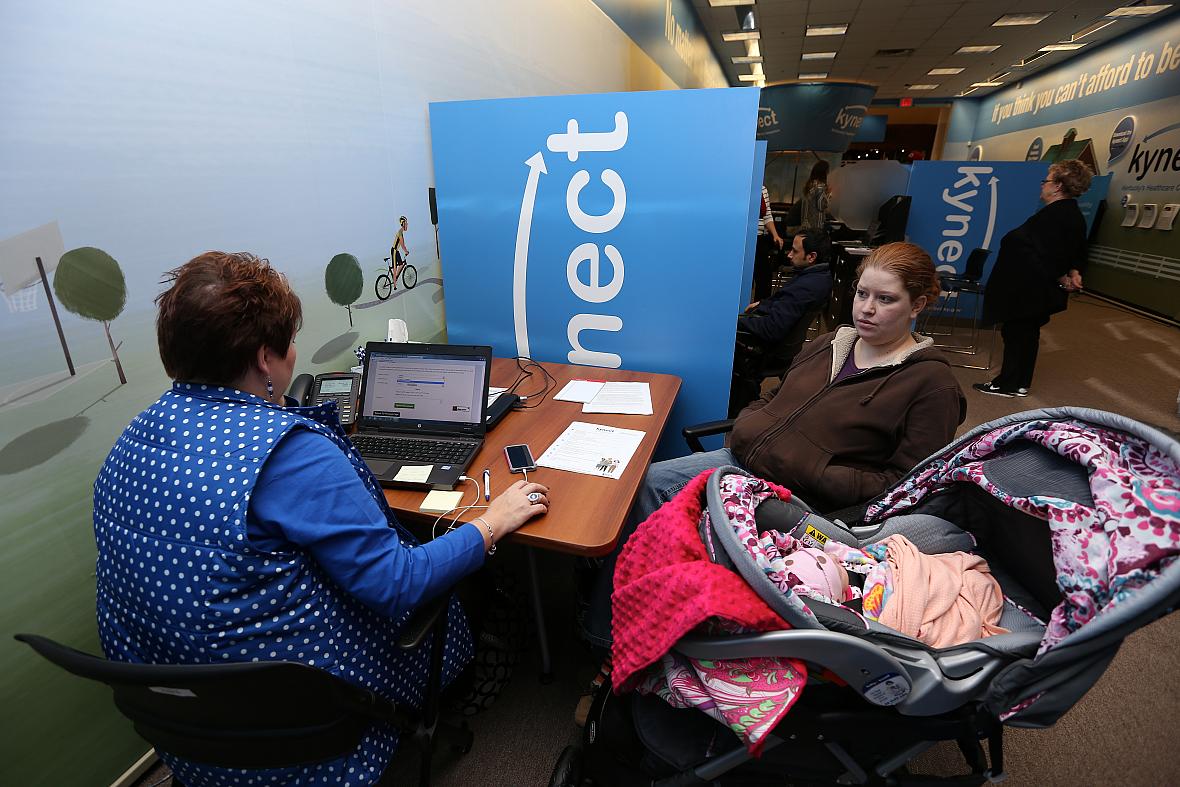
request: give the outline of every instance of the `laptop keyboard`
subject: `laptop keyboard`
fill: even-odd
[[[476,448],[474,444],[460,442],[363,434],[351,436],[351,440],[362,455],[432,464],[463,464]]]

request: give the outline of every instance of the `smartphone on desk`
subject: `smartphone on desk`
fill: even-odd
[[[292,382],[288,395],[297,400],[302,407],[322,404],[330,400],[337,401],[341,425],[350,426],[357,418],[358,400],[361,383],[361,375],[349,372],[335,372],[313,376],[306,374],[301,375]]]
[[[537,470],[537,466],[529,448],[528,444],[515,444],[506,446],[504,450],[507,463],[510,471],[514,473],[518,473]]]

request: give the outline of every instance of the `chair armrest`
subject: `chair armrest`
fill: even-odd
[[[452,593],[447,592],[420,606],[413,612],[400,633],[398,641],[398,647],[403,650],[414,650],[420,647],[427,636],[437,624],[444,624]]]
[[[683,428],[682,434],[692,452],[704,452],[705,448],[701,442],[701,438],[724,433],[731,431],[734,425],[735,419],[726,419],[687,426]]]

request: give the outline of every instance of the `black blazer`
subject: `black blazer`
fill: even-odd
[[[1075,199],[1063,199],[1046,205],[1020,226],[1006,234],[1002,239],[997,259],[986,285],[983,312],[984,325],[1011,320],[1046,318],[1066,308],[1069,293],[1058,285],[1057,279],[1074,269],[1083,270],[1086,260],[1086,236],[1085,221]]]

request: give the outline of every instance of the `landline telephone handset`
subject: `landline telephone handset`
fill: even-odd
[[[308,374],[299,375],[291,384],[288,394],[302,406],[319,405],[331,399],[338,403],[341,423],[346,426],[350,425],[356,420],[358,400],[361,384],[361,374],[347,372],[334,372],[312,376]]]

